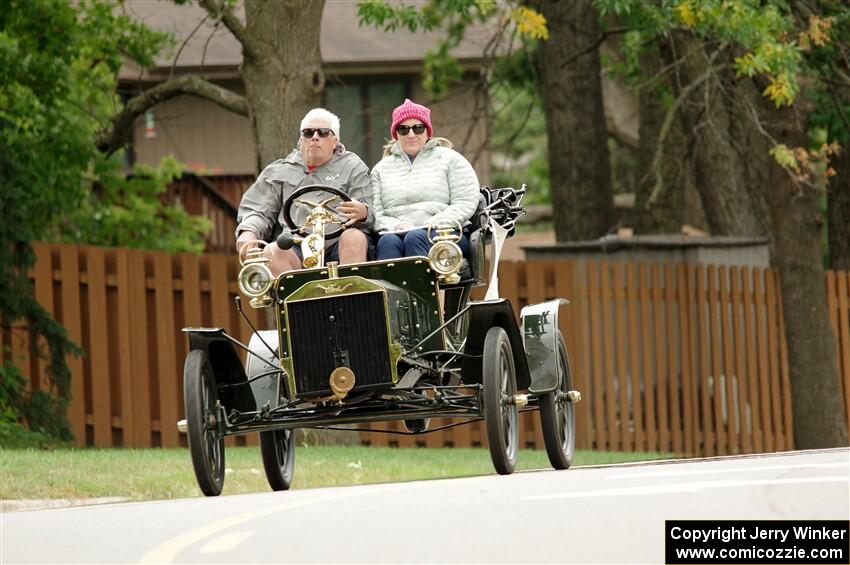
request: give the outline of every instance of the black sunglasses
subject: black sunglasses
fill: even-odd
[[[411,126],[407,125],[400,125],[396,127],[396,131],[399,135],[406,136],[412,130],[416,135],[420,135],[426,131],[426,126],[423,124],[416,124]]]
[[[327,138],[333,131],[329,128],[306,128],[301,131],[303,138],[312,138],[315,133],[318,133],[319,137],[323,138]]]

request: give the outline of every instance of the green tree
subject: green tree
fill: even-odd
[[[809,135],[815,111],[812,102],[823,89],[812,56],[835,39],[833,25],[850,15],[848,5],[831,2],[787,2],[783,0],[667,0],[648,2],[625,0],[595,0],[602,12],[615,12],[642,40],[631,45],[669,45],[666,67],[675,73],[674,101],[666,112],[653,159],[656,182],[650,201],[665,189],[657,166],[665,159],[665,133],[676,119],[683,119],[693,157],[694,177],[712,231],[721,235],[771,235],[771,261],[780,271],[783,306],[789,355],[795,445],[799,448],[847,445],[847,433],[835,360],[835,343],[829,326],[820,249],[824,222],[819,208],[830,173],[825,161],[835,152],[835,144],[811,144]]]
[[[205,245],[204,235],[212,228],[212,222],[206,217],[189,215],[180,204],[165,205],[162,200],[168,184],[183,173],[184,166],[168,156],[156,167],[136,165],[132,175],[125,174],[121,156],[117,154],[96,159],[89,176],[92,187],[78,206],[63,214],[49,235],[50,239],[110,247],[122,247],[173,252],[203,252]]]
[[[105,14],[95,6],[83,3],[77,11],[65,2],[30,2],[4,0],[0,9],[0,180],[3,221],[0,225],[0,306],[5,325],[24,319],[35,338],[44,338],[48,351],[41,353],[49,358],[48,372],[57,390],[43,427],[52,434],[67,439],[71,434],[63,418],[69,395],[69,375],[65,360],[67,353],[80,353],[80,349],[68,340],[65,330],[34,300],[27,274],[35,259],[30,242],[41,239],[62,212],[74,206],[85,197],[87,186],[83,181],[87,169],[98,156],[93,142],[102,121],[107,118],[113,95],[109,78],[117,72],[121,57],[116,48],[113,57],[104,40],[108,36],[101,28]],[[2,412],[6,421],[29,415],[28,408],[41,401],[34,397],[23,403],[20,376],[13,364],[3,363],[0,375],[4,388]],[[133,28],[126,26],[116,29],[114,37],[119,40],[133,38]],[[125,41],[128,50],[138,48],[136,41]]]
[[[36,260],[30,243],[60,234],[74,241],[102,244],[124,243],[125,226],[146,226],[169,236],[158,242],[152,236],[142,241],[137,230],[132,233],[139,242],[156,248],[196,248],[206,221],[191,219],[181,209],[160,207],[158,190],[162,189],[175,168],[172,164],[159,171],[146,171],[127,181],[118,156],[106,160],[94,142],[121,104],[116,92],[117,74],[126,57],[147,65],[168,39],[116,11],[113,3],[89,0],[71,3],[60,0],[1,0],[0,5],[0,206],[3,216],[0,229],[0,314],[6,327],[23,321],[29,328],[32,343],[38,344],[38,354],[48,360],[47,372],[53,386],[52,394],[42,390],[25,395],[20,373],[6,351],[0,371],[0,424],[5,430],[24,419],[31,429],[62,439],[71,439],[64,413],[70,396],[69,372],[65,360],[68,354],[82,354],[81,348],[69,341],[65,329],[35,301],[27,273]],[[170,229],[162,229],[163,222],[171,222]]]

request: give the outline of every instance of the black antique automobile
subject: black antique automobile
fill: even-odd
[[[525,188],[484,189],[470,231],[470,251],[465,259],[457,244],[460,226],[429,225],[429,236],[434,244],[428,256],[340,266],[324,262],[324,241],[341,235],[344,219],[333,207],[349,197],[334,188],[316,185],[297,190],[284,204],[284,216],[292,231],[277,239],[281,248],[300,244],[305,268],[273,277],[260,241],[244,258],[238,286],[254,308],[268,309],[277,329],[256,331],[246,346],[218,328],[185,328],[191,343],[184,370],[185,418],[177,427],[186,432],[197,482],[206,496],[220,495],[224,480],[226,436],[258,432],[264,470],[272,490],[288,490],[293,479],[296,428],[352,428],[356,423],[403,420],[408,434],[428,433],[431,417],[453,417],[470,422],[483,419],[493,465],[499,474],[513,473],[517,459],[519,411],[539,410],[547,455],[554,469],[569,468],[575,447],[575,406],[581,395],[573,389],[568,353],[556,319],[562,298],[524,307],[519,325],[508,301],[498,297],[498,263],[503,241],[513,233]],[[484,300],[470,300],[472,287],[489,284]],[[248,352],[245,367],[236,353],[240,348]],[[485,273],[485,249],[490,249],[490,271]]]

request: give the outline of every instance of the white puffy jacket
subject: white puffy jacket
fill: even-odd
[[[469,162],[459,153],[445,146],[443,139],[430,139],[412,162],[400,148],[397,142],[392,145],[390,151],[371,171],[372,199],[375,217],[375,230],[379,232],[395,230],[400,223],[407,223],[417,227],[426,225],[435,220],[454,220],[462,224],[471,219],[479,201],[480,187],[476,173]]]

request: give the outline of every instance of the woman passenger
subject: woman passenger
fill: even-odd
[[[377,260],[414,256],[427,256],[431,246],[427,232],[428,225],[439,220],[454,221],[461,225],[469,221],[476,209],[479,200],[480,188],[477,176],[470,163],[460,154],[451,148],[451,142],[444,138],[434,138],[430,116],[430,109],[407,99],[392,112],[391,136],[395,140],[385,147],[384,157],[371,171],[372,194],[375,219],[375,229],[380,235],[377,247]],[[458,243],[465,255],[469,247],[468,236],[464,235]]]

